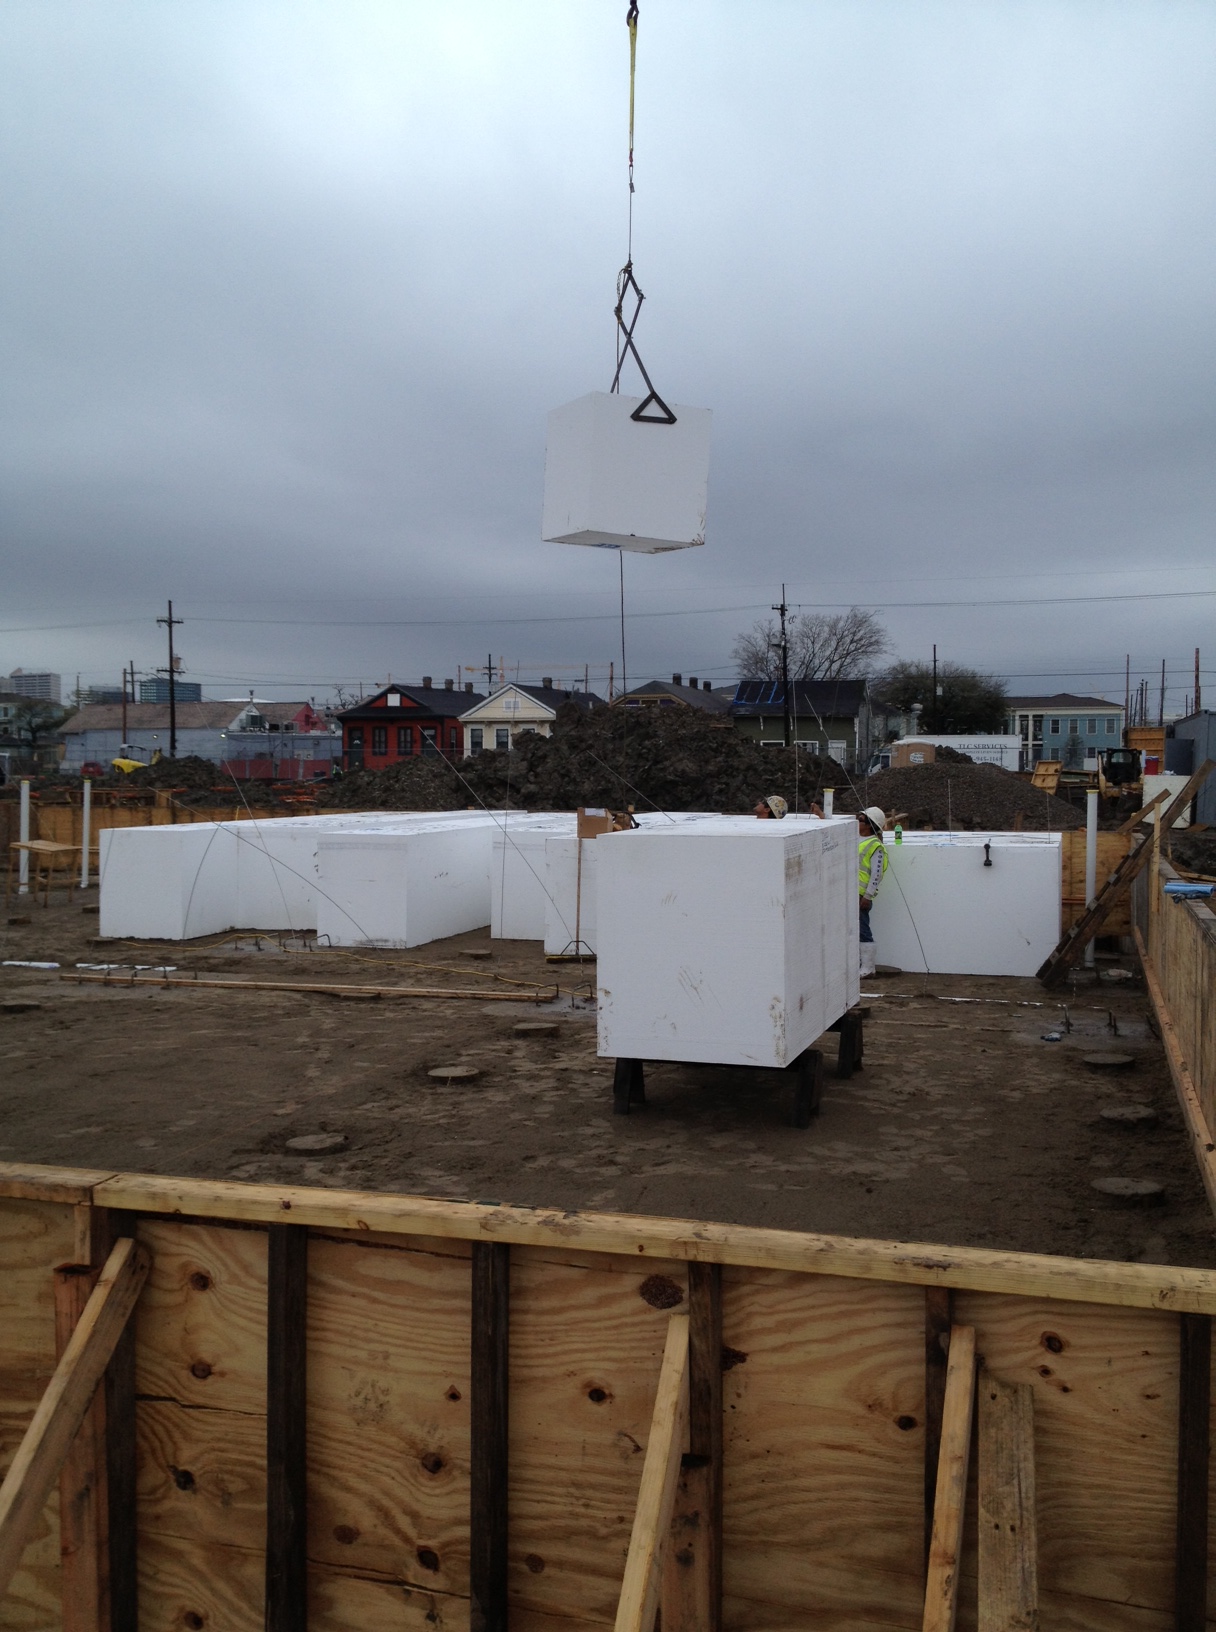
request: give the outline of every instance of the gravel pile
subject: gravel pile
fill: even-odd
[[[1168,846],[1173,864],[1188,871],[1198,873],[1216,880],[1216,831],[1194,830],[1175,832],[1169,836]]]
[[[353,773],[321,791],[319,802],[328,808],[431,809],[462,808],[482,803],[496,808],[571,809],[581,805],[738,813],[750,811],[759,797],[776,793],[804,812],[825,786],[843,787],[846,773],[835,761],[796,750],[766,749],[718,719],[686,708],[602,709],[589,713],[570,707],[560,710],[552,739],[530,734],[519,738],[513,752],[487,752],[453,767],[438,759],[414,759],[384,771]]]

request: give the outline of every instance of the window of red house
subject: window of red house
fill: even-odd
[[[449,753],[454,756],[457,752],[458,736],[458,732],[456,728],[451,728],[449,732]]]
[[[382,756],[387,754],[387,727],[375,725],[372,729],[372,754]]]
[[[399,757],[407,757],[413,753],[412,732],[410,727],[398,727],[397,734],[397,752]]]
[[[433,753],[437,752],[436,727],[421,726],[422,754]]]

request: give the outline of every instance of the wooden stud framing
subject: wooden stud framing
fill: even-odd
[[[978,1391],[978,1632],[1039,1632],[1036,1521],[1033,1390],[1030,1384],[1007,1384],[986,1373],[982,1374]]]
[[[472,1296],[470,1450],[470,1632],[507,1632],[509,1361],[509,1308],[510,1248],[503,1243],[474,1242],[471,1259]]]
[[[946,1387],[949,1341],[952,1322],[952,1297],[949,1289],[932,1287],[925,1291],[924,1544],[926,1564],[928,1560],[932,1536]]]
[[[32,1525],[40,1514],[57,1479],[119,1337],[133,1309],[149,1269],[148,1254],[130,1238],[117,1242],[88,1301],[11,1463],[0,1490],[0,1596],[5,1592],[19,1563]]]
[[[670,1318],[615,1625],[615,1632],[652,1632],[659,1601],[664,1551],[673,1513],[687,1427],[689,1395],[688,1381],[689,1315],[677,1311]]]
[[[108,1483],[106,1465],[106,1392],[99,1387],[93,1397],[60,1471],[59,1494],[62,1632],[109,1632]],[[87,1261],[58,1267],[54,1272],[56,1358],[61,1360],[83,1313],[99,1274]]]
[[[1176,1537],[1175,1618],[1176,1632],[1202,1632],[1206,1625],[1209,1510],[1210,1423],[1212,1340],[1211,1317],[1184,1315],[1180,1317],[1177,1532]]]
[[[956,1618],[975,1386],[975,1329],[956,1325],[951,1331],[933,1527],[928,1567],[922,1632],[953,1632]]]
[[[689,1265],[689,1448],[682,1465],[664,1561],[661,1604],[663,1632],[720,1632],[722,1607],[722,1301],[720,1265]]]
[[[308,1230],[300,1226],[279,1224],[269,1228],[267,1273],[267,1395],[266,1408],[267,1470],[267,1529],[265,1571],[265,1632],[307,1632],[306,1528],[307,1524],[306,1411],[307,1301]]]

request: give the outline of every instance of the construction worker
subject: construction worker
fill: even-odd
[[[858,877],[861,977],[866,978],[876,974],[876,949],[870,922],[870,912],[886,869],[886,852],[881,838],[886,818],[882,809],[876,806],[866,808],[857,817],[859,833]]]
[[[779,795],[772,795],[758,801],[754,808],[754,815],[759,819],[781,819],[786,816],[788,809],[787,801]]]

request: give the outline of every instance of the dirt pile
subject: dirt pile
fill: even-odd
[[[553,738],[524,734],[512,752],[487,752],[452,766],[437,758],[410,760],[384,771],[355,773],[322,790],[319,802],[328,808],[439,809],[485,804],[494,808],[571,809],[581,805],[738,813],[750,811],[759,797],[780,793],[792,809],[806,810],[825,786],[844,787],[847,775],[835,761],[792,749],[766,749],[721,720],[687,708],[601,709],[588,714],[569,706],[559,712]]]
[[[1173,864],[1182,869],[1216,879],[1216,831],[1204,830],[1189,830],[1174,833],[1169,836],[1168,846]]]
[[[907,812],[905,825],[911,829],[924,827],[990,831],[1012,830],[1017,824],[1024,831],[1059,831],[1085,826],[1085,812],[1030,785],[1029,781],[997,766],[940,757],[932,763],[884,771],[857,781],[856,792],[837,797],[836,810],[853,810],[876,803],[888,813]]]

